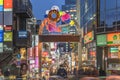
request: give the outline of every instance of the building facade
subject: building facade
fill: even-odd
[[[93,57],[96,56],[96,60],[97,64],[96,66],[97,68],[101,67],[107,71],[113,72],[110,70],[114,70],[119,71],[119,68],[117,68],[119,65],[119,58],[120,60],[119,53],[120,55],[119,48],[119,33],[120,35],[119,23],[120,17],[119,19],[120,7],[120,1],[118,0],[113,1],[113,0],[80,0],[81,5],[80,3],[81,23],[81,27],[85,28],[84,29],[84,46],[87,50],[87,56],[88,60],[90,60],[92,55]]]
[[[0,66],[2,69],[6,67],[3,66],[9,66],[13,64],[17,67],[21,66],[22,68],[22,64],[28,65],[27,64],[27,54],[28,56],[27,52],[28,52],[27,50],[30,46],[31,48],[32,42],[32,37],[31,39],[33,32],[31,29],[28,29],[28,24],[27,26],[28,21],[27,19],[33,18],[32,10],[32,6],[30,0],[19,0],[21,1],[12,0],[6,1],[8,0],[1,0],[0,5],[0,11],[1,9],[0,16],[0,34],[2,37],[1,36],[2,42],[1,40],[0,44],[2,44],[0,49],[0,59],[1,57],[0,63],[1,64]],[[25,71],[23,70],[21,69],[21,71]],[[15,75],[17,75],[16,73]],[[6,37],[3,37],[4,36]]]

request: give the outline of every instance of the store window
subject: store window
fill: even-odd
[[[109,49],[108,58],[120,58],[120,46],[118,47],[110,47]]]

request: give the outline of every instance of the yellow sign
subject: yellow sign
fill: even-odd
[[[0,5],[3,5],[3,0],[0,0]]]
[[[12,32],[4,32],[4,41],[12,41],[13,40],[13,36]]]

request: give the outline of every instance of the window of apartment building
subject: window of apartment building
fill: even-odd
[[[106,11],[106,22],[105,20],[106,24],[106,27],[113,27],[117,24],[115,24],[116,20],[116,10],[108,10],[110,11]]]
[[[106,0],[106,10],[109,10],[117,8],[116,7],[116,0]],[[111,5],[112,5],[112,6],[111,7]]]

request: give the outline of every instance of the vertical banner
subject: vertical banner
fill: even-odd
[[[3,23],[1,24],[4,28],[3,29],[3,52],[5,52],[9,53],[13,52],[13,34],[12,30],[13,22],[13,14],[12,9],[13,11],[12,7],[13,9],[13,0],[0,0],[0,7],[2,3],[2,6],[0,9],[2,10],[2,22],[0,19],[0,23],[1,22]],[[3,9],[1,9],[2,8],[3,6]]]

